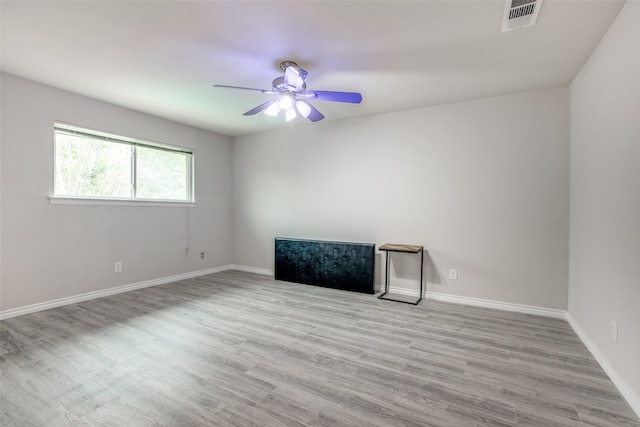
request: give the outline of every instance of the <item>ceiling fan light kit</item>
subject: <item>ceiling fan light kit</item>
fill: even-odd
[[[278,96],[278,98],[270,100],[244,113],[245,116],[251,116],[263,111],[268,116],[278,116],[281,111],[285,111],[285,118],[287,122],[293,120],[299,115],[315,122],[323,119],[324,115],[313,106],[307,99],[358,104],[362,101],[361,93],[349,92],[321,91],[308,91],[305,82],[308,72],[302,69],[293,61],[282,61],[279,68],[284,72],[284,76],[280,76],[273,80],[271,90],[222,85],[214,85],[214,87],[257,91]]]

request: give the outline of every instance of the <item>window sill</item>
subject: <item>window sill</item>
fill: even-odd
[[[139,200],[117,199],[82,198],[50,196],[52,197],[48,197],[50,204],[73,205],[95,205],[118,206],[134,206],[157,207],[197,207],[197,203],[191,202],[159,201],[143,201]]]

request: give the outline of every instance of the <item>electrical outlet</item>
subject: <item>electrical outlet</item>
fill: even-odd
[[[202,260],[203,259],[205,258],[205,252],[201,252],[200,256]]]
[[[449,279],[452,280],[458,280],[458,273],[457,269],[450,269],[449,272]]]
[[[117,273],[122,272],[122,262],[118,261],[119,262],[115,262],[115,272]]]
[[[611,323],[611,331],[612,339],[614,343],[618,343],[618,326],[617,322],[613,321]]]

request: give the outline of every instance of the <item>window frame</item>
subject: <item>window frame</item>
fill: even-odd
[[[54,121],[53,134],[53,156],[54,160],[53,181],[53,194],[49,198],[50,204],[82,204],[105,205],[171,206],[196,206],[195,195],[195,150],[192,148],[157,142],[144,139],[123,136],[58,121]],[[107,197],[72,195],[62,195],[56,194],[56,180],[58,156],[57,133],[80,136],[116,144],[123,144],[131,147],[131,197]],[[137,198],[137,147],[183,154],[187,154],[187,169],[186,174],[188,199],[165,199]]]

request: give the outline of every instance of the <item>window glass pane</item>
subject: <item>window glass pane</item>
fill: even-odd
[[[54,189],[56,195],[107,198],[132,198],[131,179],[131,146],[122,144],[93,139],[86,137],[59,133],[55,133],[56,147],[56,165]]]
[[[190,200],[189,180],[191,155],[184,153],[168,151],[144,147],[137,147],[136,158],[136,199]]]
[[[95,131],[64,123],[54,123],[55,143],[55,169],[54,196],[94,198],[103,199],[107,198],[189,202],[193,200],[193,153],[191,149],[114,135],[99,131]]]

